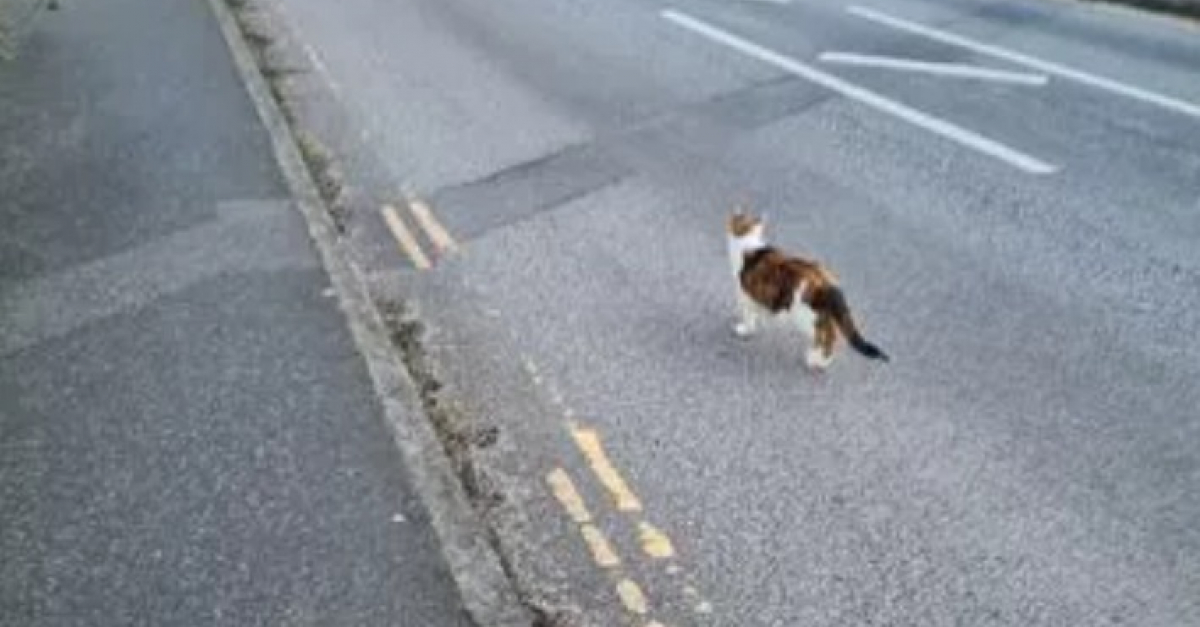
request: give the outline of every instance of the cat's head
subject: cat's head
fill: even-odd
[[[765,233],[765,216],[756,216],[740,207],[730,215],[727,221],[727,233],[730,238],[737,239],[748,239],[762,240]]]

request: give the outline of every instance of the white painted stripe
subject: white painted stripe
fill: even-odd
[[[734,35],[676,10],[664,10],[661,14],[664,18],[682,27],[827,88],[859,102],[904,120],[917,126],[1010,164],[1025,171],[1036,174],[1048,174],[1056,171],[1056,167],[951,123],[932,116],[826,73],[801,62]]]
[[[1072,80],[1114,93],[1152,104],[1193,117],[1200,118],[1200,106],[1181,100],[1090,73],[993,45],[988,44],[946,31],[926,26],[861,6],[851,6],[846,9],[852,14],[877,23],[943,43],[959,46],[979,53],[1030,67],[1049,74]]]
[[[1045,85],[1048,81],[1048,77],[1044,75],[999,70],[963,64],[921,61],[903,58],[830,51],[820,54],[819,59],[824,62],[867,67],[874,67],[929,74],[957,78],[975,79],[1035,86]]]

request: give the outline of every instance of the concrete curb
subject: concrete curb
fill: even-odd
[[[521,604],[513,586],[504,574],[499,557],[487,541],[481,521],[477,518],[429,420],[424,415],[418,391],[395,352],[386,327],[357,268],[351,262],[305,164],[290,127],[276,103],[235,18],[224,0],[208,0],[248,93],[270,137],[274,155],[297,207],[306,221],[311,238],[329,276],[356,345],[366,363],[387,422],[416,489],[427,510],[468,613],[478,625],[489,627],[530,627],[534,618]]]

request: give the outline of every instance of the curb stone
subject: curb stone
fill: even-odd
[[[293,133],[259,70],[253,54],[225,0],[208,0],[246,90],[270,137],[273,152],[295,204],[305,220],[312,241],[319,254],[359,352],[364,359],[384,415],[417,492],[430,515],[430,520],[467,611],[476,624],[488,627],[530,627],[534,618],[521,604],[512,584],[503,573],[499,556],[485,540],[486,536],[432,427],[422,411],[418,390],[394,351],[383,318],[369,296],[365,280],[344,251],[338,233],[305,164]]]

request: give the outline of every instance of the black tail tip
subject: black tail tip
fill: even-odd
[[[854,348],[865,357],[887,363],[890,362],[890,357],[875,345],[865,341],[854,343]]]

